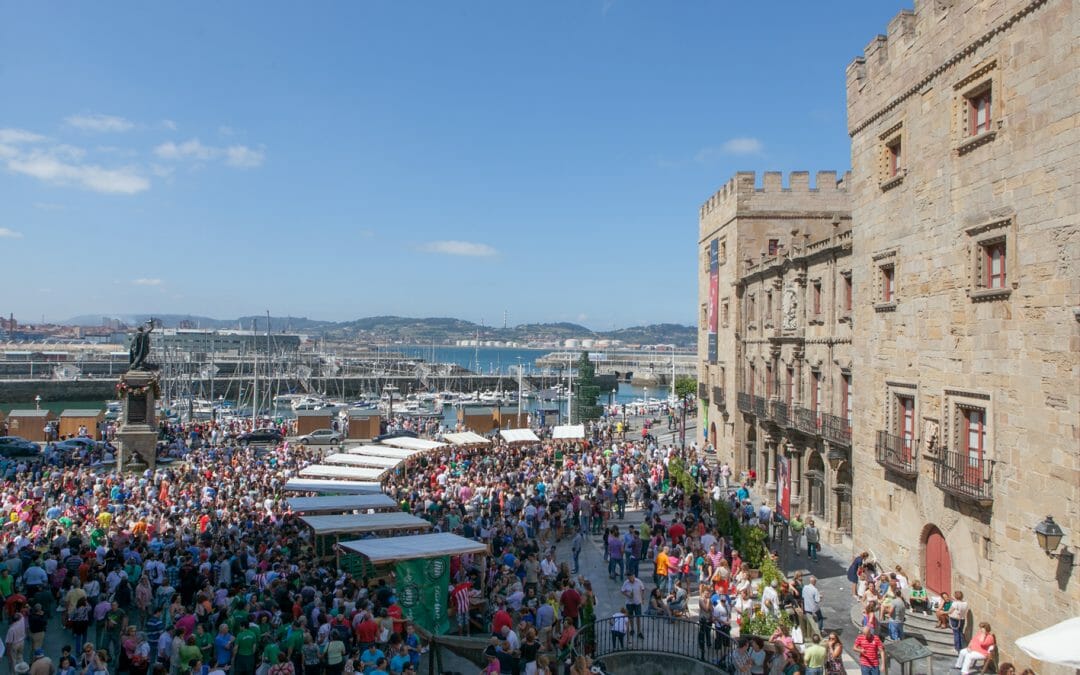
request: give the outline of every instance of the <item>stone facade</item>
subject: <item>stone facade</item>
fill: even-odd
[[[854,543],[888,565],[899,564],[936,591],[963,589],[976,621],[989,620],[998,634],[1002,660],[1031,661],[1014,647],[1015,639],[1077,614],[1080,603],[1080,577],[1067,559],[1051,559],[1039,549],[1033,528],[1049,513],[1066,532],[1065,545],[1074,550],[1080,541],[1080,228],[1077,216],[1080,145],[1077,30],[1080,14],[1076,0],[916,0],[914,11],[902,11],[847,69],[847,106],[852,155],[854,326]]]
[[[730,462],[735,472],[754,470],[767,492],[775,495],[778,483],[787,485],[791,512],[814,513],[823,530],[838,537],[851,531],[850,427],[844,414],[844,384],[850,381],[850,256],[852,236],[847,180],[837,181],[835,172],[818,172],[814,189],[806,172],[794,172],[785,189],[781,173],[764,173],[761,187],[756,187],[754,173],[739,173],[701,208],[699,233],[701,317],[699,327],[699,387],[703,441],[714,445],[721,460]],[[715,301],[710,284],[715,269]]]

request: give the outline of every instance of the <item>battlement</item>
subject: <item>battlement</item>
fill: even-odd
[[[997,35],[1012,29],[1024,18],[1052,0],[914,0],[914,10],[901,10],[889,21],[886,34],[877,35],[864,47],[862,55],[853,59],[846,68],[849,131],[852,135],[871,121],[927,86],[937,77],[955,65],[974,55]]]
[[[698,218],[704,218],[710,213],[727,205],[737,206],[738,198],[762,194],[803,195],[831,195],[847,192],[847,187],[850,183],[850,172],[845,173],[839,180],[836,171],[820,171],[816,173],[814,187],[810,186],[810,173],[806,171],[793,171],[787,175],[787,187],[784,186],[784,174],[780,172],[763,172],[759,186],[756,173],[751,171],[738,172],[701,206]]]

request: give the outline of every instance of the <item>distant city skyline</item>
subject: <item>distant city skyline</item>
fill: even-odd
[[[695,324],[697,207],[737,170],[846,170],[851,163],[845,122],[844,67],[900,8],[891,3],[842,2],[825,13],[819,5],[678,4],[599,0],[536,5],[495,3],[343,3],[312,8],[279,3],[236,3],[194,13],[189,5],[123,2],[104,5],[8,4],[0,8],[4,104],[0,117],[0,248],[8,287],[0,311],[30,322],[59,321],[81,314],[137,314],[144,310],[223,316],[271,313],[338,321],[373,315],[450,316],[501,327],[504,308],[514,324],[568,321],[601,330],[666,322]]]

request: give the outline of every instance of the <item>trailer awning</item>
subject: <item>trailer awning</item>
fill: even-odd
[[[294,478],[287,481],[284,490],[288,492],[313,492],[326,495],[382,494],[382,488],[381,483],[349,480],[326,480]]]
[[[395,458],[371,456],[362,454],[336,453],[324,457],[323,460],[326,464],[368,467],[379,468],[386,470],[395,468],[405,460]]]
[[[584,425],[580,424],[578,425],[562,425],[554,427],[552,437],[555,440],[568,440],[585,439],[585,433]]]
[[[429,530],[432,526],[430,522],[414,515],[401,512],[388,512],[386,513],[305,516],[300,519],[313,530],[316,535],[323,535],[353,533],[364,533],[381,531],[420,530]]]
[[[385,469],[381,469],[365,467],[351,467],[335,465],[315,464],[304,468],[299,472],[300,477],[311,478],[328,478],[361,481],[379,481],[385,472]]]
[[[538,442],[540,439],[529,429],[507,429],[500,431],[500,435],[507,443],[530,442]]]
[[[430,558],[444,555],[457,556],[471,553],[478,554],[488,553],[487,545],[450,533],[435,533],[395,537],[375,538],[343,542],[338,545],[350,552],[362,555],[373,564],[377,565],[407,560]]]
[[[429,440],[402,436],[402,437],[386,439],[380,442],[388,446],[424,452],[435,450],[446,446],[448,444]]]
[[[412,450],[387,446],[377,445],[362,445],[358,446],[347,447],[343,450],[347,454],[356,454],[368,456],[379,457],[395,458],[404,460],[424,453],[420,450]]]
[[[369,509],[382,510],[397,510],[398,506],[394,499],[384,494],[371,494],[310,497],[295,497],[287,500],[290,509],[297,514],[318,514],[341,513],[352,511],[364,511]]]
[[[443,438],[447,442],[455,446],[483,445],[490,444],[490,440],[480,435],[473,432],[462,432],[460,433],[452,433],[444,434]]]

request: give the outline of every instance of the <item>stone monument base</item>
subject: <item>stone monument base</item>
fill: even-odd
[[[125,465],[138,459],[152,470],[156,468],[156,447],[158,437],[155,406],[157,386],[157,375],[153,372],[142,370],[127,371],[121,378],[120,389],[123,393],[123,416],[115,437],[119,442],[119,451],[117,459],[117,470],[123,470]]]

